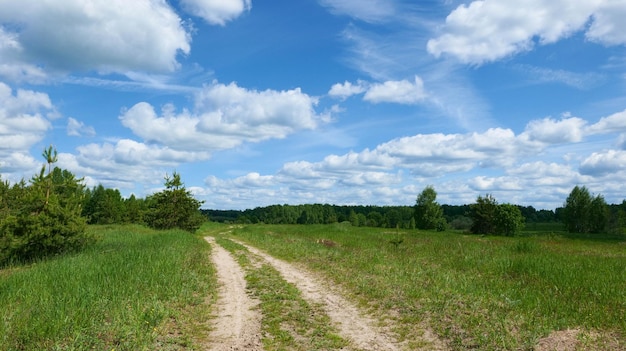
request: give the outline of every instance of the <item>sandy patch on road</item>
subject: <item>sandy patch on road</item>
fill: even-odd
[[[255,309],[259,302],[249,296],[246,292],[246,284],[244,272],[240,266],[227,251],[217,244],[213,237],[204,237],[212,246],[212,260],[216,268],[218,281],[220,285],[218,293],[216,317],[213,321],[214,328],[210,335],[210,344],[207,350],[224,351],[247,350],[255,351],[263,350],[261,339],[261,314]]]

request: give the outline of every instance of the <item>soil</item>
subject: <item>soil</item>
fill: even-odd
[[[208,350],[221,351],[250,350],[254,351],[263,350],[261,339],[261,316],[255,307],[259,304],[246,293],[246,284],[244,272],[239,265],[227,251],[217,244],[211,236],[204,239],[212,245],[212,259],[216,268],[218,281],[220,285],[217,303],[217,315],[213,321],[214,328],[210,335],[211,344],[207,346]]]

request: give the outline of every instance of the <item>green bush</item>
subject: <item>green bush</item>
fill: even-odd
[[[51,147],[43,152],[48,164],[48,174],[45,165],[38,176],[33,177],[28,185],[23,181],[11,187],[5,182],[1,183],[0,202],[0,265],[15,260],[29,260],[80,248],[90,242],[92,238],[85,233],[86,221],[81,215],[81,204],[84,187],[80,179],[76,179],[71,172],[57,168],[51,169],[52,163],[56,162],[56,152]]]

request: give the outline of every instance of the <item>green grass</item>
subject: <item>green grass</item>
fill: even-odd
[[[258,247],[279,258],[303,263],[345,287],[363,306],[383,315],[397,315],[398,333],[411,341],[419,332],[412,326],[426,321],[452,349],[509,350],[531,350],[539,339],[552,331],[572,328],[593,331],[621,341],[622,348],[626,341],[626,244],[615,241],[597,241],[566,238],[558,234],[517,238],[471,236],[453,232],[401,231],[372,228],[357,228],[339,224],[323,226],[248,226],[235,229],[231,235]],[[317,243],[318,238],[332,240],[337,245],[330,247]],[[400,235],[403,239],[400,245],[391,244]]]
[[[216,296],[215,275],[209,259],[209,246],[199,237],[180,231],[157,232],[137,226],[121,226],[99,227],[89,227],[100,240],[93,246],[80,253],[62,256],[24,266],[8,267],[0,271],[0,309],[2,313],[0,324],[0,350],[154,350],[193,349],[195,340],[206,334],[204,325],[211,305],[203,302]]]
[[[303,351],[324,350],[338,350],[348,345],[347,341],[338,336],[336,331],[331,325],[329,317],[324,314],[321,307],[307,303],[302,297],[300,291],[294,286],[286,282],[274,268],[267,264],[260,264],[245,247],[226,239],[218,237],[218,243],[232,253],[245,271],[249,291],[260,300],[260,308],[262,315],[263,344],[266,350],[299,350]]]

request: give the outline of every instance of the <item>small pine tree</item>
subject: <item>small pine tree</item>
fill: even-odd
[[[171,178],[166,174],[165,181],[165,190],[154,194],[146,199],[149,209],[146,215],[146,221],[149,226],[158,229],[166,229],[179,228],[191,232],[195,232],[206,219],[201,213],[199,209],[202,204],[202,202],[195,199],[190,192],[186,190],[178,173],[174,172]]]
[[[85,233],[86,221],[81,215],[82,198],[84,187],[81,179],[76,179],[71,172],[57,168],[52,169],[52,164],[56,162],[56,151],[52,146],[42,153],[47,164],[43,166],[40,174],[32,178],[31,183],[28,187],[24,181],[14,185],[8,192],[10,210],[4,212],[0,220],[0,265],[10,260],[29,260],[80,248],[94,239]]]
[[[476,203],[470,206],[470,214],[472,221],[472,225],[470,229],[471,232],[477,234],[491,234],[495,232],[495,225],[496,213],[498,205],[496,200],[492,195],[488,194],[484,197],[478,196]]]

